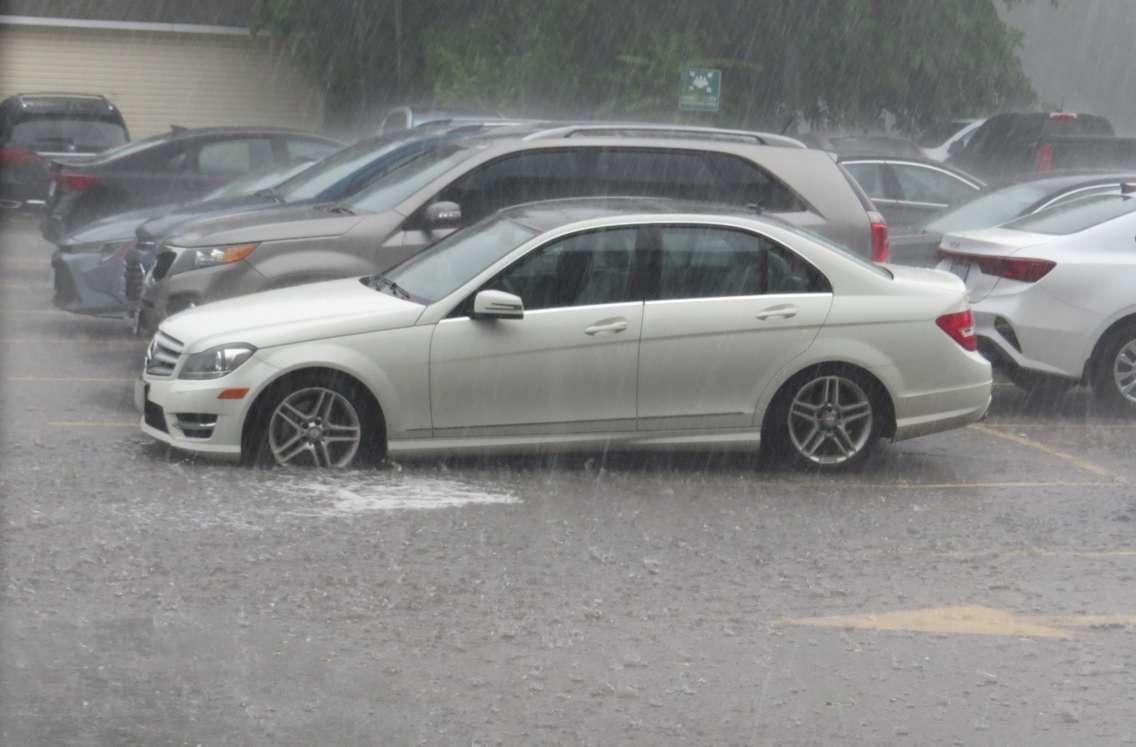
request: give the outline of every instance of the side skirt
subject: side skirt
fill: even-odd
[[[698,450],[719,451],[756,449],[760,442],[760,431],[747,429],[726,431],[635,431],[631,432],[479,437],[461,438],[432,438],[392,440],[388,443],[388,454],[404,456],[444,453],[496,453],[631,450]]]

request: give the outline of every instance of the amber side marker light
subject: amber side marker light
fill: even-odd
[[[241,399],[246,396],[249,391],[249,388],[230,388],[220,392],[217,399],[222,400],[236,400]]]

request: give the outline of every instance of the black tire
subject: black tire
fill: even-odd
[[[1090,381],[1095,397],[1104,404],[1131,414],[1136,414],[1136,389],[1130,389],[1127,394],[1121,389],[1121,381],[1133,381],[1122,375],[1118,378],[1118,372],[1136,370],[1130,367],[1132,351],[1136,349],[1136,322],[1129,322],[1113,331],[1103,340],[1092,363]],[[1125,357],[1124,361],[1119,360],[1123,351]]]
[[[381,464],[386,454],[385,426],[381,410],[369,392],[356,380],[344,374],[330,371],[313,371],[290,376],[275,384],[260,397],[250,413],[242,444],[242,459],[246,464],[262,466],[281,466],[272,448],[274,434],[270,429],[282,427],[279,419],[274,420],[274,415],[284,402],[296,397],[303,398],[305,392],[327,391],[339,395],[353,410],[359,430],[358,444],[353,454],[342,463],[329,464],[331,468],[348,468],[371,467]],[[328,464],[316,463],[314,443],[310,455],[300,453],[290,465],[327,468]],[[340,419],[347,416],[348,411],[340,406],[336,413]]]
[[[854,367],[836,364],[813,367],[795,376],[778,391],[766,414],[762,431],[763,454],[767,462],[776,465],[787,464],[812,471],[833,472],[855,469],[866,461],[876,446],[889,411],[885,404],[886,394],[875,380]],[[819,379],[841,379],[845,401],[855,401],[847,395],[859,392],[868,408],[868,424],[847,441],[850,427],[861,421],[844,423],[843,417],[838,417],[829,429],[827,414],[817,413],[827,422],[816,424],[823,432],[819,450],[810,455],[802,447],[801,428],[812,428],[809,424],[802,425],[801,417],[795,413],[794,402],[800,398],[809,399]],[[856,447],[849,456],[835,453],[844,450],[849,441]]]
[[[1073,380],[1028,370],[1017,366],[1007,366],[1005,373],[1012,383],[1026,394],[1027,402],[1041,404],[1055,404],[1067,394],[1078,382]]]

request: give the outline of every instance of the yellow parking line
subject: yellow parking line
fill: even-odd
[[[1005,440],[1012,443],[1039,451],[1053,457],[1066,461],[1083,470],[1104,477],[1117,477],[1114,473],[1093,463],[1076,456],[1050,447],[1030,439],[1013,434],[1007,433],[982,425],[971,425],[973,429],[988,435]]]
[[[988,421],[985,426],[997,428],[1009,428],[1036,429],[1040,428],[1057,429],[1091,429],[1124,430],[1136,429],[1136,423],[1117,424],[1113,423],[1018,423],[992,422]]]
[[[790,486],[794,484],[815,487],[865,488],[879,489],[883,488],[901,490],[942,490],[988,488],[1037,488],[1060,487],[1117,487],[1117,482],[1083,481],[976,481],[974,482],[913,483],[785,483]]]
[[[134,428],[138,427],[138,421],[50,421],[46,424],[52,427],[67,428]]]
[[[58,338],[0,338],[0,344],[17,345],[51,344],[72,345],[98,345],[104,347],[124,347],[128,348],[135,347],[143,351],[147,344],[144,340],[81,338],[74,339]]]
[[[4,380],[15,382],[69,382],[92,383],[121,383],[134,381],[133,379],[117,377],[110,378],[86,377],[50,377],[28,376],[11,376]]]

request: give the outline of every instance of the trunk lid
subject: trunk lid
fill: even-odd
[[[940,245],[940,252],[944,255],[937,268],[950,272],[960,278],[966,285],[968,295],[972,304],[979,302],[988,296],[998,283],[1000,277],[984,273],[972,257],[1000,257],[1011,256],[1022,250],[1047,243],[1052,237],[1004,228],[993,228],[982,230],[949,234],[944,236]]]

